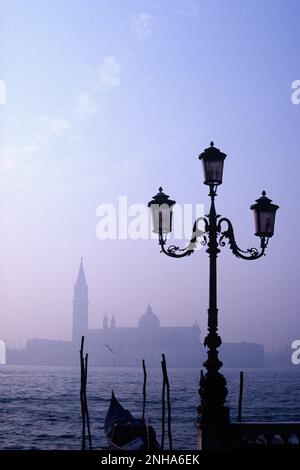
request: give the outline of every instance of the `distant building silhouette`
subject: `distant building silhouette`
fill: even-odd
[[[86,336],[86,349],[89,354],[89,364],[97,366],[138,366],[144,358],[148,366],[160,367],[161,354],[166,353],[169,367],[200,367],[206,358],[206,351],[200,341],[200,329],[196,319],[192,326],[176,327],[169,327],[161,326],[159,318],[154,312],[150,303],[139,319],[136,327],[119,327],[116,323],[116,319],[114,315],[109,319],[106,313],[102,321],[102,328],[94,329],[88,329],[89,304],[88,297],[88,287],[84,270],[82,257],[74,289],[73,310],[72,341],[60,341],[41,339],[31,339],[27,341],[25,351],[9,351],[8,358],[8,363],[24,364],[78,365],[78,354],[81,337]],[[264,349],[262,345],[247,343],[224,343],[221,349],[221,357],[225,367],[262,367],[264,360]]]
[[[108,318],[106,314],[105,314],[103,318],[103,329],[109,328],[108,327]]]
[[[86,279],[83,266],[83,259],[81,259],[77,280],[74,286],[73,309],[73,328],[72,339],[73,343],[79,344],[80,340],[82,336],[86,336],[88,331],[88,304],[89,306],[88,297],[88,286],[86,282]]]
[[[145,313],[140,317],[139,322],[139,328],[141,328],[145,330],[146,331],[154,331],[152,330],[160,327],[160,323],[158,317],[153,313],[152,308],[150,302]]]
[[[113,315],[111,319],[111,328],[115,328],[116,326],[116,321],[114,315]]]

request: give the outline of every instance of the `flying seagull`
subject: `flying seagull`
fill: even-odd
[[[114,352],[112,348],[106,344],[104,344],[107,349],[109,349],[114,355]]]

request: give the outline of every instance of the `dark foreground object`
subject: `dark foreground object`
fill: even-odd
[[[268,459],[268,464],[275,463],[283,468],[288,468],[288,464],[294,465],[295,459],[299,458],[300,454],[296,449],[287,451],[277,449],[272,451],[169,451],[161,452],[142,451],[128,452],[120,451],[116,452],[112,451],[95,451],[97,450],[76,451],[0,451],[0,463],[1,467],[6,463],[9,465],[2,468],[9,468],[13,464],[18,464],[22,468],[26,468],[26,464],[30,464],[32,469],[36,463],[36,468],[40,468],[40,464],[46,463],[48,468],[52,468],[58,464],[72,464],[74,461],[74,468],[84,464],[89,464],[89,468],[107,468],[111,466],[119,466],[122,468],[145,468],[145,465],[170,465],[174,466],[178,465],[182,466],[187,465],[205,469],[211,469],[215,463],[221,463],[223,466],[228,463],[229,468],[241,468],[241,460],[237,457],[247,458],[247,464],[261,463],[264,456]]]
[[[159,449],[159,445],[157,441],[155,432],[152,426],[147,426],[143,420],[134,418],[129,411],[123,408],[116,398],[113,391],[112,393],[111,402],[105,420],[105,431],[110,449],[121,450],[152,450]]]
[[[200,450],[230,450],[271,451],[300,450],[300,422],[257,422],[250,422],[248,423],[231,423],[227,425],[197,425],[198,430],[197,441],[197,448]]]

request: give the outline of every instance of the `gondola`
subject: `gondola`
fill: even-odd
[[[155,431],[152,426],[149,426],[141,419],[134,418],[131,413],[120,404],[112,391],[112,394],[109,409],[108,409],[105,421],[105,432],[110,448],[116,450],[150,450],[159,449],[159,445],[156,439]]]

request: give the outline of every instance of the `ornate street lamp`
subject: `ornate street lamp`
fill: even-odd
[[[152,198],[152,200],[148,203],[148,207],[150,207],[152,218],[153,228],[153,232],[158,234],[160,233],[165,236],[172,231],[172,212],[175,201],[169,199],[169,196],[164,193],[161,186],[158,193]]]
[[[256,204],[254,204],[250,207],[254,212],[254,216],[256,231],[255,235],[261,237],[272,237],[274,233],[275,218],[276,212],[279,206],[272,204],[270,198],[266,197],[266,193],[264,190],[261,197],[256,200]]]
[[[202,160],[204,175],[204,184],[209,185],[218,185],[222,184],[223,169],[224,161],[226,157],[226,154],[222,153],[219,149],[215,148],[213,142],[211,142],[209,147],[201,154],[200,153],[199,159]]]
[[[158,233],[161,252],[174,258],[180,258],[191,255],[195,250],[197,242],[207,247],[210,262],[209,269],[209,297],[208,320],[208,332],[203,344],[208,348],[207,359],[203,364],[206,369],[206,373],[201,375],[199,392],[201,401],[198,411],[200,424],[225,424],[229,422],[229,408],[225,406],[225,400],[228,393],[225,378],[219,371],[223,365],[218,356],[218,348],[223,344],[218,332],[217,283],[217,256],[221,248],[228,244],[231,250],[236,257],[247,260],[255,260],[263,256],[267,247],[269,238],[273,236],[274,230],[275,216],[278,206],[273,204],[264,191],[261,196],[251,208],[254,212],[255,224],[255,235],[260,237],[260,247],[243,250],[239,248],[236,242],[233,227],[230,220],[217,214],[215,207],[215,198],[217,194],[217,188],[222,182],[224,161],[226,157],[211,141],[210,147],[206,149],[199,157],[203,164],[204,176],[204,184],[208,185],[211,202],[209,214],[195,220],[191,239],[186,248],[182,249],[174,245],[166,246],[167,235],[172,229],[172,210],[175,202],[162,192],[162,188],[159,188],[159,192],[148,204],[152,212],[153,226],[153,232]]]

